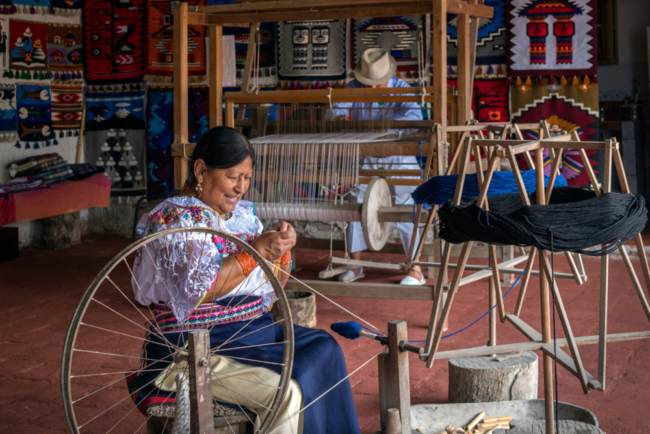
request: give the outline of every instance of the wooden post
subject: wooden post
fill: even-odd
[[[212,128],[223,125],[223,66],[222,68],[223,56],[222,26],[211,26],[208,28],[209,36],[209,45],[211,52],[209,58],[209,81],[208,83],[210,96],[209,100],[210,108],[210,128]]]
[[[81,163],[81,158],[85,125],[87,103],[85,97],[82,92],[83,106],[81,122],[79,134],[76,158],[75,162],[77,164]]]
[[[251,76],[253,69],[254,58],[256,51],[256,46],[258,37],[257,32],[259,22],[251,23],[246,59],[246,62],[242,79],[241,90],[244,93],[249,91]],[[246,104],[239,104],[236,119],[239,120],[243,120],[245,116]],[[232,125],[227,125],[234,128],[234,118]]]
[[[457,121],[459,125],[463,125],[470,119],[472,90],[471,92],[471,78],[474,72],[469,70],[471,66],[470,55],[470,16],[467,14],[459,14],[456,16],[457,24],[457,48],[458,52],[457,59],[457,78],[458,90]]]
[[[555,434],[554,415],[553,372],[553,358],[544,352],[543,360],[545,407],[546,434]],[[545,273],[539,273],[540,288],[542,331],[542,338],[544,343],[550,343],[552,338],[551,333],[551,322],[549,300],[549,286]],[[543,156],[543,148],[535,150],[536,184],[536,200],[538,205],[544,205],[546,202],[544,185]],[[543,255],[547,255],[545,251],[541,250],[539,252],[541,261]]]
[[[174,14],[173,34],[174,36],[174,58],[174,143],[187,143],[188,139],[188,3],[180,3],[175,7]],[[174,158],[175,184],[175,190],[180,190],[187,177],[188,157],[184,157]]]
[[[433,114],[433,121],[443,127],[447,126],[447,22],[447,0],[432,0],[433,4],[432,23],[433,69],[432,85],[434,90],[434,101],[432,110]]]
[[[212,397],[212,390],[210,356],[210,344],[209,331],[204,329],[189,332],[189,371],[191,432],[195,434],[210,434],[214,433],[214,422]]]
[[[496,336],[497,332],[496,328],[497,326],[497,310],[491,310],[489,314],[489,335],[488,346],[497,346],[497,340]],[[489,279],[489,310],[497,303],[496,296],[496,289],[494,281],[495,277],[493,274]]]
[[[402,341],[408,342],[406,321],[393,321],[388,324],[388,341],[389,351],[379,356],[380,413],[382,433],[385,433],[388,426],[388,418],[387,413],[389,409],[398,409],[401,421],[401,434],[411,434],[410,390],[408,352],[400,350],[399,346]]]

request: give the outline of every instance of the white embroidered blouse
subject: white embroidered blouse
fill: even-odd
[[[139,249],[134,262],[132,284],[136,300],[143,305],[162,302],[170,307],[179,321],[184,321],[195,307],[199,305],[216,280],[223,258],[239,253],[241,249],[233,243],[223,238],[202,233],[185,232],[159,238]],[[251,245],[264,228],[259,219],[255,216],[253,203],[241,200],[234,210],[230,219],[224,220],[215,211],[195,197],[174,197],[166,200],[141,219],[136,228],[142,237],[167,229],[191,227],[216,229],[236,236]],[[274,291],[261,268],[257,266],[247,279],[229,293],[218,297],[217,301],[227,297],[243,295],[261,296],[264,310],[271,307],[274,300]]]

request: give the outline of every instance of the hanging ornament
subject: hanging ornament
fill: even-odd
[[[12,71],[10,69],[8,73],[8,78],[13,79],[14,77],[14,75]]]
[[[522,82],[521,77],[518,76],[516,80],[516,84],[517,86],[521,86],[522,84]]]
[[[31,6],[29,10],[29,13],[32,15],[36,14],[36,11],[34,6]]]
[[[447,70],[448,75],[453,75],[455,74],[452,66],[450,66],[452,65],[448,66],[448,72]]]
[[[477,70],[476,75],[481,76],[479,75],[483,75],[483,71],[481,66],[478,66]]]
[[[508,86],[512,85],[511,84],[511,79],[508,77],[506,80],[506,81],[505,85]]]
[[[494,75],[494,69],[492,65],[489,65],[487,73],[487,75]]]
[[[538,84],[540,85],[544,85],[544,78],[541,76],[539,76],[538,79]]]
[[[563,86],[566,86],[567,85],[567,81],[565,77],[563,76],[561,76],[560,84]]]
[[[525,82],[526,86],[532,86],[532,82],[530,76],[528,76]]]
[[[501,65],[499,65],[497,71],[497,75],[500,76],[504,75],[504,71]]]
[[[598,84],[598,80],[597,75],[594,75],[593,78],[592,82],[595,84]]]
[[[555,81],[554,77],[550,77],[549,79],[549,83],[550,85],[554,85],[556,84]]]
[[[56,13],[56,11],[54,7],[52,6],[50,6],[49,10],[49,14],[51,15],[55,15]]]
[[[588,76],[585,76],[583,84],[586,86],[587,86],[591,83]]]
[[[579,80],[577,76],[574,76],[572,81],[572,85],[577,86],[580,84]]]

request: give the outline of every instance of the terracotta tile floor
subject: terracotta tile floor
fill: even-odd
[[[59,381],[62,345],[73,312],[91,281],[106,263],[129,243],[127,239],[115,237],[92,236],[84,239],[83,244],[59,251],[24,249],[16,261],[0,264],[0,305],[4,306],[4,325],[0,342],[0,433],[50,433],[67,432],[61,401]],[[576,378],[559,368],[559,399],[588,408],[596,414],[603,430],[609,433],[640,433],[648,431],[647,412],[650,405],[650,339],[610,344],[608,348],[607,391],[583,394]],[[384,330],[388,321],[399,319],[408,320],[410,339],[425,338],[431,302],[337,298],[337,302]],[[598,334],[599,258],[586,258],[585,263],[589,276],[588,282],[580,287],[568,279],[560,281],[563,296],[576,336]],[[612,260],[610,268],[610,334],[650,329],[621,260]],[[446,401],[448,377],[446,361],[438,361],[430,371],[411,354],[411,390],[413,403],[442,403]],[[379,428],[376,363],[372,362],[350,379],[363,433],[371,433]],[[449,325],[453,332],[465,326],[486,312],[488,303],[486,283],[480,282],[462,288],[455,300]],[[380,350],[375,342],[364,340],[348,341],[340,338],[350,372]],[[470,329],[443,342],[441,350],[484,345],[487,340],[487,325],[485,320]],[[299,250],[299,278],[313,278],[325,265],[326,251]],[[332,322],[352,320],[351,316],[322,299],[318,299],[318,326],[327,330]],[[537,326],[540,320],[537,281],[533,276],[522,316],[530,324]],[[581,351],[586,368],[593,374],[597,374],[597,346],[581,346]],[[525,341],[511,325],[500,325],[498,339],[500,344]],[[368,269],[367,280],[373,282],[399,282],[399,275]],[[108,346],[124,346],[132,343],[117,338],[100,342]],[[555,262],[556,271],[568,271],[564,258],[558,257]],[[517,290],[506,299],[507,310],[513,310]],[[376,259],[398,261],[399,257],[387,255],[367,255]],[[119,279],[125,286],[129,280],[126,275]],[[111,321],[107,314],[106,318],[99,316],[96,321]],[[123,397],[124,391],[116,388],[116,396]],[[92,403],[89,407],[100,408],[103,403]],[[558,321],[558,336],[563,336]],[[640,277],[638,260],[634,262]],[[112,432],[134,432],[127,429]]]

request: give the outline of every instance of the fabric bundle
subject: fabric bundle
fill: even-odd
[[[27,158],[10,164],[8,168],[12,181],[21,178],[31,182],[39,181],[47,185],[72,178],[74,175],[73,171],[65,160],[58,153],[53,153]]]

